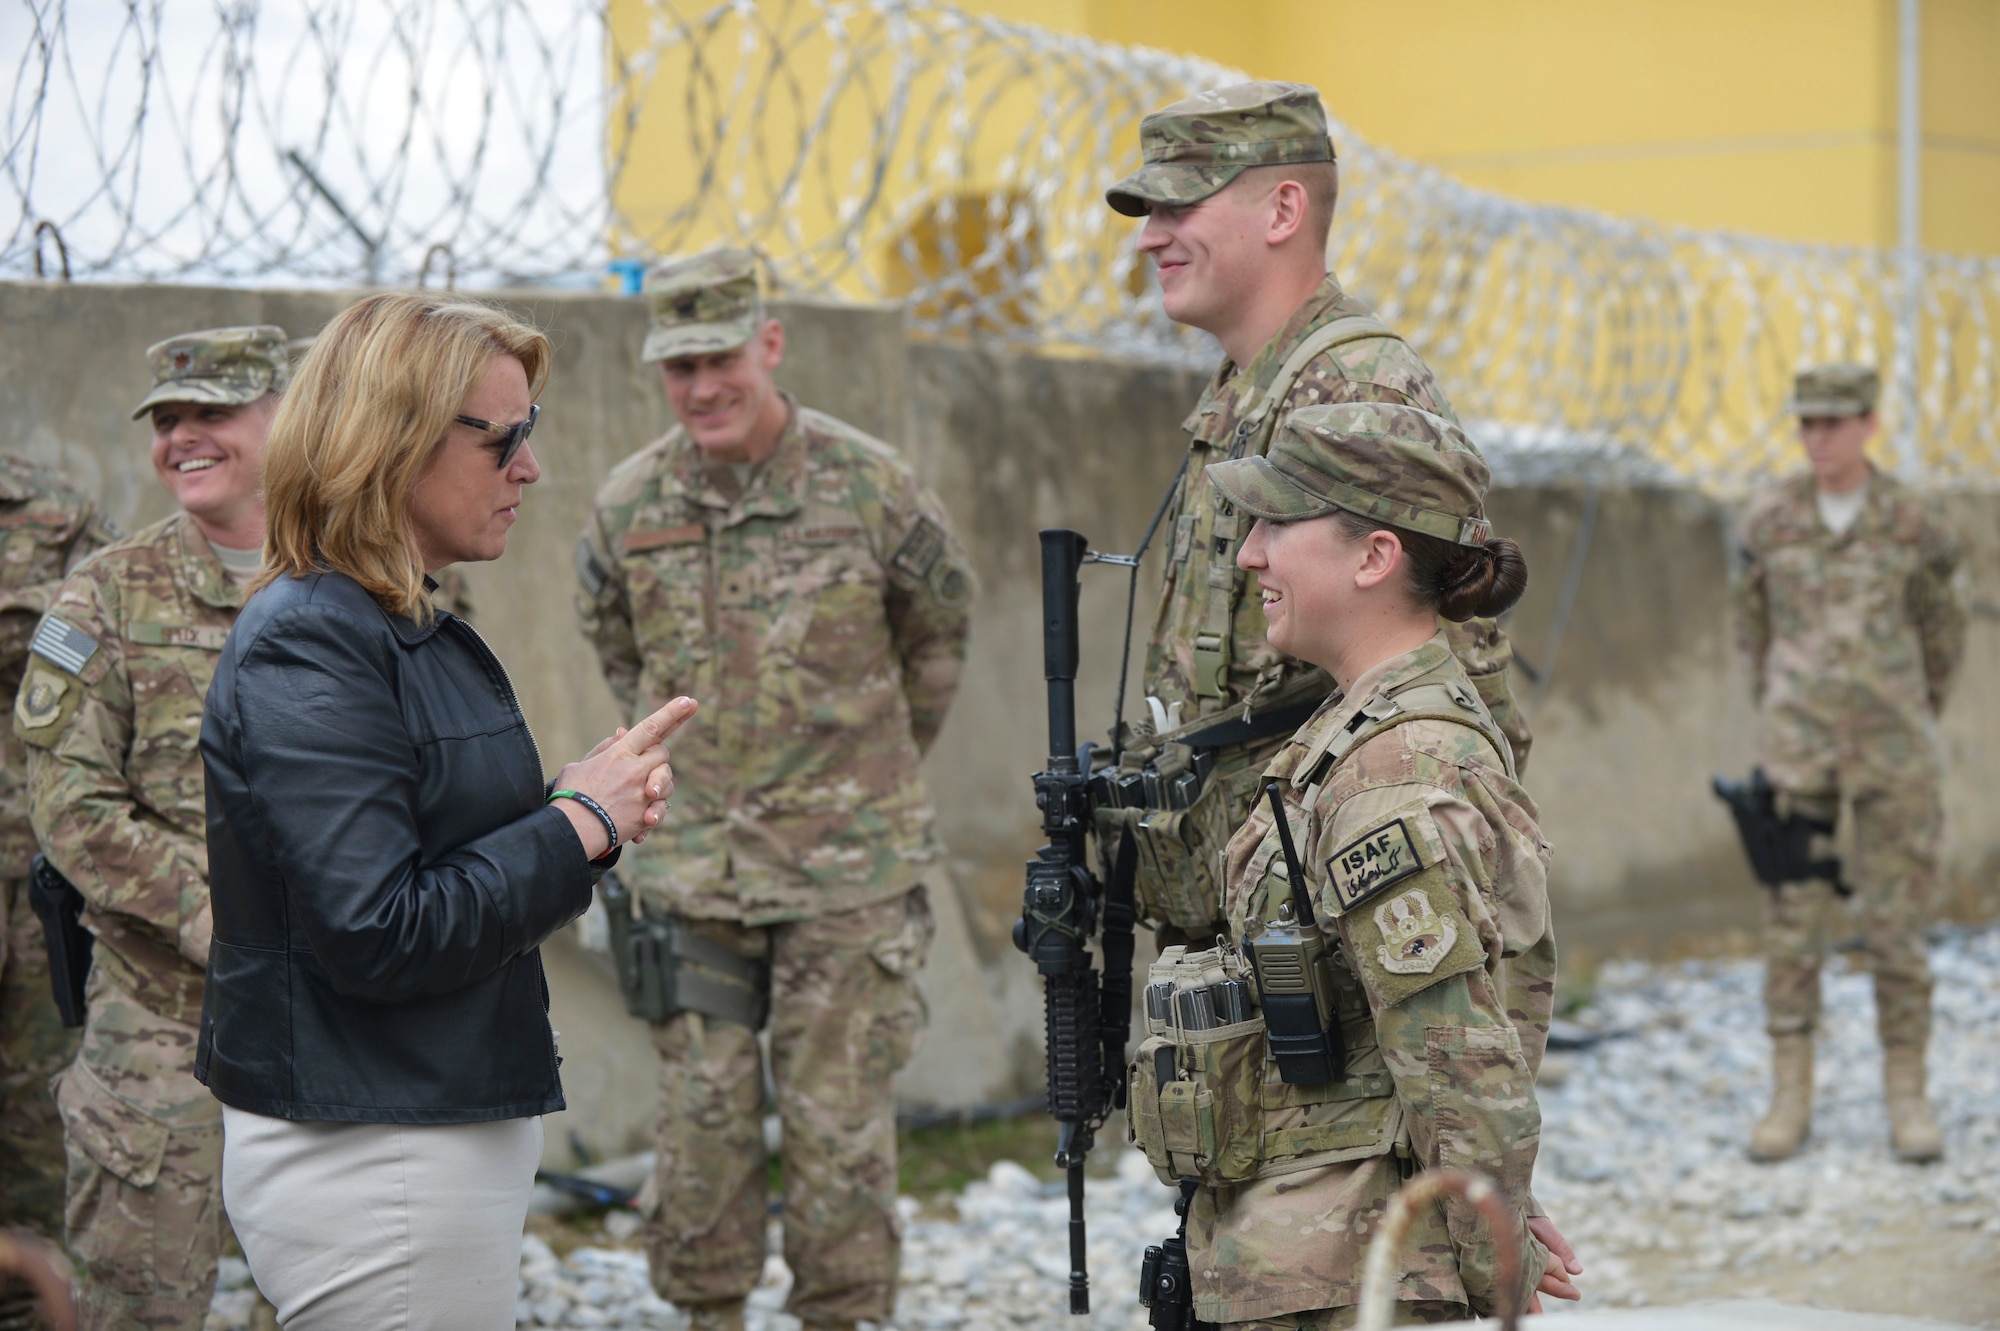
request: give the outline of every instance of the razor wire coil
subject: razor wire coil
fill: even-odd
[[[1105,208],[1102,189],[1136,164],[1139,118],[1188,92],[1246,77],[1207,61],[1033,28],[923,0],[629,0],[216,0],[167,6],[136,0],[0,0],[0,49],[12,55],[0,150],[0,275],[37,272],[40,235],[53,229],[77,278],[172,282],[599,286],[609,264],[736,242],[757,252],[778,295],[903,304],[917,333],[1206,367],[1215,345],[1167,319],[1129,222]],[[1330,254],[1336,271],[1429,359],[1482,444],[1517,475],[1574,474],[1583,464],[1729,492],[1790,465],[1795,455],[1785,398],[1796,367],[1837,358],[1874,362],[1908,392],[1884,395],[1885,427],[1898,434],[1913,400],[1919,471],[1934,484],[1984,484],[2000,476],[1994,325],[2000,313],[2000,261],[1760,240],[1520,202],[1470,188],[1335,126],[1344,183]]]

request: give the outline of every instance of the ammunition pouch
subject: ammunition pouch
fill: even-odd
[[[28,888],[29,904],[43,925],[52,992],[64,1027],[73,1028],[84,1026],[87,1012],[85,994],[94,948],[94,937],[83,925],[80,918],[86,902],[71,882],[41,853],[32,859]]]
[[[598,888],[608,917],[610,949],[627,1013],[656,1024],[686,1011],[760,1031],[769,1016],[770,980],[768,963],[740,955],[724,945],[694,933],[683,920],[642,909],[635,912],[632,898],[613,872],[605,874]]]
[[[1270,1055],[1264,1019],[1256,1007],[1254,975],[1246,958],[1233,946],[1194,952],[1170,946],[1150,969],[1145,997],[1147,1034],[1129,1068],[1128,1117],[1130,1133],[1164,1183],[1192,1177],[1207,1186],[1227,1185],[1389,1153],[1402,1131],[1401,1113],[1365,1007],[1353,1014],[1347,1032],[1350,1055],[1344,1077],[1318,1085],[1287,1085]]]

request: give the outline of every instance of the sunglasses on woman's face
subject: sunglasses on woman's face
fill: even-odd
[[[498,465],[502,470],[508,466],[532,433],[539,416],[539,404],[531,405],[529,417],[510,426],[462,414],[455,417],[456,422],[502,437],[490,445],[498,449]]]

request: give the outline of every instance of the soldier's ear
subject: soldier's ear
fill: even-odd
[[[776,370],[782,362],[785,349],[785,332],[782,324],[777,318],[766,319],[758,331],[756,341],[761,353],[763,367],[767,370]]]

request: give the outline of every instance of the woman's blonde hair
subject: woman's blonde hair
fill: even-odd
[[[340,312],[314,340],[286,390],[269,432],[264,472],[266,511],[265,569],[253,584],[253,591],[282,576],[300,577],[327,568],[349,575],[393,613],[427,622],[432,610],[407,512],[408,494],[495,357],[510,356],[523,364],[532,397],[539,394],[550,372],[554,352],[546,335],[490,307],[460,299],[386,293],[364,298]]]

